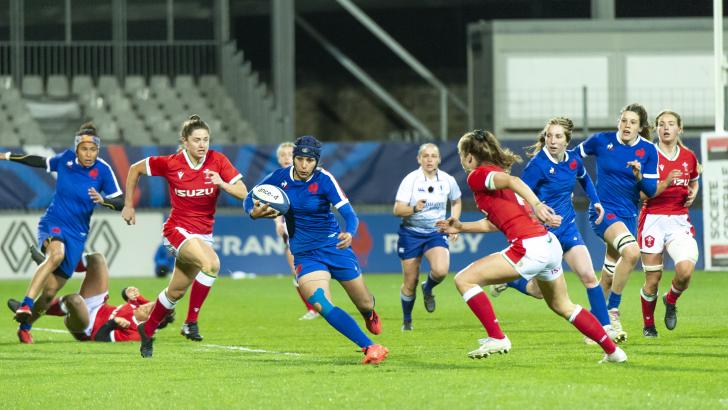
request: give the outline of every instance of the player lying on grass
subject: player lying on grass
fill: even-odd
[[[109,271],[104,256],[99,253],[83,254],[83,264],[86,274],[78,293],[69,294],[52,301],[46,313],[53,316],[63,316],[65,325],[74,338],[80,341],[119,342],[140,340],[136,325],[147,320],[154,303],[145,299],[136,287],[127,287],[122,290],[122,296],[126,303],[116,306],[106,303],[108,299],[108,287]],[[31,256],[36,263],[42,263],[45,257],[37,248],[31,246]],[[13,312],[20,306],[20,302],[11,298],[8,302],[8,306]],[[174,321],[174,310],[159,327],[161,328]]]
[[[45,168],[48,173],[55,172],[57,177],[55,191],[51,202],[38,224],[37,243],[48,257],[36,270],[19,307],[14,313],[14,319],[20,323],[17,333],[20,342],[26,344],[33,343],[31,332],[32,325],[46,310],[58,292],[72,275],[82,255],[89,230],[90,218],[97,206],[104,206],[113,210],[120,210],[124,199],[113,170],[99,155],[101,140],[93,123],[84,123],[74,137],[74,148],[48,158],[34,155],[20,155],[9,152],[0,154],[0,160],[14,161],[31,167]]]

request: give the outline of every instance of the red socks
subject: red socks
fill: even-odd
[[[147,321],[144,324],[144,333],[151,338],[162,320],[166,317],[168,313],[174,309],[176,302],[170,301],[166,295],[166,288],[159,295]]]
[[[684,291],[686,289],[679,289],[676,285],[674,280],[673,279],[671,287],[669,291],[666,295],[666,302],[669,304],[676,304],[677,300],[681,295]]]
[[[197,322],[198,318],[199,312],[204,302],[207,297],[216,277],[208,275],[202,272],[200,272],[193,283],[191,292],[189,306],[187,316],[185,323]]]
[[[604,329],[596,318],[589,312],[578,305],[576,309],[572,314],[569,320],[581,333],[598,343],[607,354],[611,354],[616,350],[616,346],[613,341],[609,338]]]
[[[66,312],[63,311],[61,307],[60,300],[59,298],[54,298],[45,313],[46,315],[59,316],[65,316]]]
[[[657,302],[657,295],[649,295],[645,294],[643,289],[641,289],[640,292],[644,327],[654,327],[655,324],[654,319],[654,314]]]
[[[474,287],[463,294],[463,298],[484,327],[489,337],[496,339],[503,339],[505,336],[500,327],[489,299],[480,287]]]

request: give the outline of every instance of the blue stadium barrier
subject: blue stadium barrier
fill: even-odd
[[[284,254],[284,245],[276,235],[273,221],[254,221],[245,216],[217,216],[214,232],[216,249],[221,257],[221,275],[228,275],[232,272],[239,271],[261,274],[290,274]],[[388,214],[365,214],[359,215],[361,221],[358,234],[354,241],[353,246],[365,273],[389,273],[401,271],[400,262],[396,251],[397,235],[399,219]],[[451,271],[456,272],[466,266],[474,260],[505,248],[508,244],[501,232],[487,234],[462,234],[459,240],[451,246]],[[601,269],[604,253],[604,244],[590,229],[586,212],[577,212],[577,221],[591,255],[596,270]],[[697,210],[689,213],[696,229],[697,240],[702,253],[702,211]],[[471,221],[482,218],[482,214],[473,212],[463,213],[462,220]],[[429,268],[425,261],[421,272],[427,272]],[[698,260],[697,268],[702,269],[704,261]],[[671,261],[666,264],[666,269],[672,269]]]

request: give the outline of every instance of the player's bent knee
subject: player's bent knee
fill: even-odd
[[[629,250],[639,256],[639,251],[636,240],[632,234],[628,232],[624,232],[624,233],[617,235],[615,239],[612,242],[613,248],[617,250],[622,257],[624,257],[627,250]]]
[[[84,309],[85,302],[83,298],[78,294],[72,294],[64,297],[63,302],[67,310],[75,310]]]
[[[663,268],[664,268],[663,264],[649,265],[643,264],[643,269],[645,273],[653,273],[662,272]]]
[[[325,317],[334,307],[331,303],[326,297],[324,290],[321,288],[317,288],[316,290],[307,300],[310,304],[315,306],[318,304],[320,307],[320,314]]]
[[[666,246],[668,253],[676,265],[681,262],[686,261],[692,262],[694,264],[698,261],[699,253],[697,243],[694,238],[686,236],[675,239]]]

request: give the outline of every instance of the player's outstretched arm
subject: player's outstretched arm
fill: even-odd
[[[123,209],[125,200],[123,194],[112,198],[105,198],[97,191],[93,187],[88,189],[88,193],[93,202],[99,205],[115,211],[120,211]]]
[[[11,152],[7,152],[0,155],[0,160],[5,160],[9,161],[18,162],[28,166],[42,168],[46,168],[46,158],[41,156],[34,155],[16,154],[12,154]]]
[[[467,222],[463,222],[454,217],[450,217],[449,219],[436,222],[436,226],[440,232],[452,235],[463,232],[476,233],[481,233],[494,232],[498,231],[498,228],[485,218],[477,221]]]
[[[125,192],[132,193],[136,191],[140,175],[147,175],[146,164],[146,159],[139,161],[130,167],[127,178]],[[125,196],[124,205],[122,212],[122,218],[126,221],[128,225],[135,225],[135,210],[133,202],[133,195],[129,194]]]
[[[495,172],[492,181],[492,186],[496,189],[510,189],[526,201],[533,209],[537,217],[544,223],[553,227],[559,227],[562,217],[556,214],[552,208],[542,203],[528,185],[519,178],[502,172]]]

